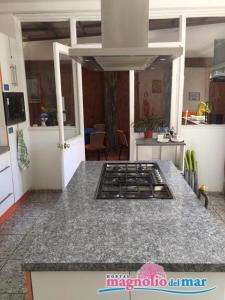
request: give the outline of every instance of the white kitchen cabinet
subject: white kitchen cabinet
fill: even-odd
[[[9,87],[9,91],[12,91],[12,85],[11,68],[10,70],[11,62],[10,43],[9,37],[6,35],[2,33],[0,33],[0,57],[1,75],[3,87],[6,85],[10,86]]]
[[[102,295],[97,293],[97,290],[105,287],[105,278],[106,272],[96,271],[92,272],[88,271],[66,272],[63,271],[59,272],[32,272],[31,275],[33,294],[33,300],[83,300],[97,300],[101,299],[110,300],[129,300],[130,296],[129,292],[119,292],[107,293]],[[127,274],[126,272],[118,272],[120,273]],[[111,274],[115,272],[113,272],[107,272]]]
[[[2,33],[0,33],[0,56],[1,74],[3,87],[3,91],[16,92],[22,91],[21,84],[20,80],[18,75],[20,70],[20,64],[19,57],[20,51],[19,46],[16,40]],[[8,90],[7,88],[8,85]]]
[[[11,207],[14,203],[14,197],[13,186],[12,175],[10,157],[10,152],[7,152],[0,155],[0,216],[5,213],[7,209]]]

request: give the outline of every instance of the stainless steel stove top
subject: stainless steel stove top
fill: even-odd
[[[96,195],[96,199],[148,199],[152,198],[167,199],[173,199],[173,196],[159,167],[157,163],[147,163],[138,162],[134,163],[104,163],[101,176]]]

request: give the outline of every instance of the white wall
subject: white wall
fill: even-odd
[[[26,60],[53,60],[53,44],[56,40],[48,40],[44,41],[37,41],[23,42],[24,58]],[[78,38],[78,42],[79,44],[88,43],[101,43],[101,37],[91,37],[89,38]],[[70,46],[70,40],[68,39],[58,39],[57,42]]]
[[[59,142],[59,137],[58,128],[51,129],[45,128],[30,128],[29,132],[31,141],[32,165],[32,189],[61,189],[61,172],[60,149],[56,147]]]
[[[198,111],[198,106],[199,102],[197,101],[189,101],[189,92],[200,92],[200,101],[208,101],[209,91],[209,83],[210,69],[208,68],[185,68],[184,89],[184,94],[183,111],[187,110],[193,112]]]
[[[24,57],[25,60],[53,60],[53,42],[55,41],[34,41],[30,42],[25,42],[23,43]],[[69,43],[71,42],[67,39],[60,39],[62,40],[57,40],[57,42],[67,45],[71,44]]]
[[[0,6],[0,11],[5,12],[39,12],[44,11],[53,12],[62,12],[71,10],[75,12],[81,12],[85,10],[88,12],[93,11],[98,11],[100,8],[100,0],[88,0],[60,1],[50,0],[47,6],[45,1],[35,0],[31,1],[21,0],[12,0],[10,1],[6,0],[2,0]],[[224,0],[197,0],[176,0],[172,1],[164,0],[151,0],[149,5],[152,10],[166,10],[169,14],[170,10],[177,10],[179,15],[184,9],[197,8],[195,9],[204,8],[224,7]]]
[[[199,185],[203,184],[208,185],[210,191],[217,191],[222,192],[223,188],[224,178],[225,147],[225,125],[204,125],[202,126],[198,125],[194,126],[181,126],[181,132],[187,144],[187,148],[195,151],[197,156],[199,176]]]
[[[55,127],[48,127],[44,128],[40,127],[31,127],[29,131],[31,142],[32,166],[32,188],[36,190],[40,189],[55,190],[62,190],[62,172],[64,173],[64,179],[67,184],[73,175],[76,169],[84,158],[84,141],[83,136],[77,136],[71,143],[68,139],[67,141],[70,145],[69,149],[65,151],[64,159],[63,172],[62,169],[62,155],[61,151],[58,147],[59,141],[59,131],[57,126]],[[73,129],[69,128],[65,128],[65,135],[67,138],[71,138],[71,130]],[[74,137],[74,130],[73,135]]]

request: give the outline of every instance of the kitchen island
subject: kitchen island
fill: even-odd
[[[126,199],[110,200],[95,199],[95,195],[104,162],[82,162],[71,181],[52,211],[41,220],[38,229],[32,233],[33,239],[22,267],[23,271],[27,272],[27,279],[30,273],[34,300],[81,299],[130,299],[134,300],[145,299],[180,299],[181,295],[161,294],[157,292],[118,292],[101,295],[97,293],[97,289],[104,288],[106,274],[113,273],[133,274],[145,263],[149,261],[162,265],[169,276],[177,277],[186,276],[202,276],[202,272],[209,280],[209,287],[217,286],[216,291],[206,294],[195,295],[195,299],[224,299],[225,265],[225,234],[224,227],[213,218],[187,184],[172,163],[168,161],[157,161],[175,198],[170,200],[166,199],[131,200]]]

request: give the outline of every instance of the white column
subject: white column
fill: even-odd
[[[134,124],[134,118],[135,100],[135,76],[134,71],[129,71],[129,105],[130,109],[129,114],[130,112],[130,160],[135,160],[136,154],[135,136],[134,131],[133,122]]]

